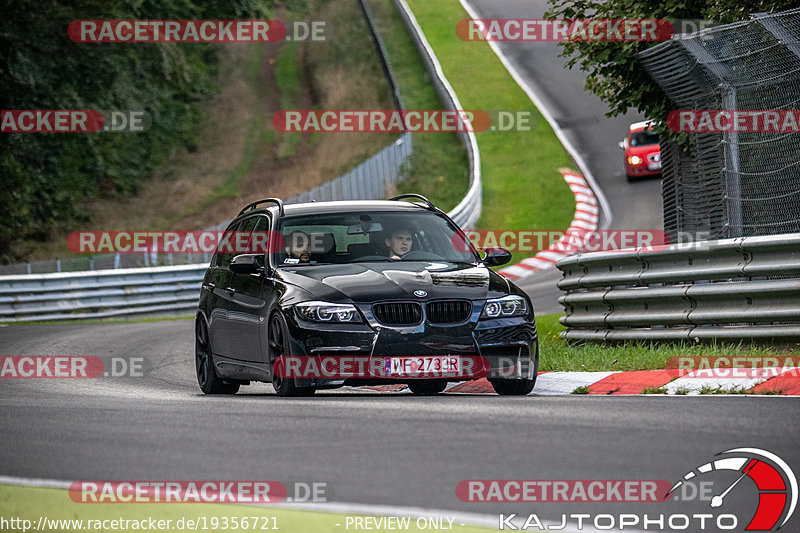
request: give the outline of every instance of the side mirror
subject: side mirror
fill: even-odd
[[[231,271],[237,274],[252,274],[262,272],[264,271],[263,258],[264,256],[260,254],[242,254],[234,257],[229,266]]]
[[[500,266],[506,264],[511,260],[512,254],[506,249],[499,247],[492,247],[483,249],[487,253],[483,259],[483,263],[487,266]]]
[[[617,144],[617,145],[620,149],[624,150],[625,146],[625,145],[624,141],[619,141]]]

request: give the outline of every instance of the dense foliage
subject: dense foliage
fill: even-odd
[[[663,121],[670,110],[668,98],[659,87],[647,74],[634,54],[655,43],[632,42],[574,41],[562,44],[568,67],[576,65],[588,73],[586,88],[604,100],[610,107],[609,116],[623,114],[630,108],[635,108],[649,118]],[[751,13],[779,12],[796,6],[798,0],[688,0],[684,1],[642,0],[550,0],[551,8],[545,16],[562,19],[638,19],[699,19],[727,23],[748,19]]]
[[[71,42],[66,28],[72,20],[89,19],[236,19],[269,18],[275,0],[176,0],[171,2],[107,0],[52,0],[48,1],[20,0],[4,3],[0,25],[0,107],[5,110],[44,109],[146,110],[153,118],[152,126],[146,133],[0,133],[0,174],[5,195],[0,203],[0,260],[7,252],[11,238],[35,238],[45,235],[54,225],[67,226],[81,220],[80,205],[85,199],[101,195],[125,195],[136,191],[148,175],[175,150],[190,146],[204,114],[200,105],[216,90],[217,46],[206,44],[104,44]]]

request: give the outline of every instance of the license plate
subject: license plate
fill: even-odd
[[[649,170],[654,170],[661,169],[661,162],[654,162],[647,165]]]
[[[434,377],[448,375],[458,375],[462,369],[460,356],[399,356],[397,357],[384,357],[384,373],[390,377]]]

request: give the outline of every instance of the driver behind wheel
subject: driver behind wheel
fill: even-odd
[[[410,252],[413,244],[413,232],[406,228],[396,228],[389,233],[389,237],[385,239],[385,243],[388,248],[389,259],[398,260],[402,259],[402,256]]]
[[[304,231],[296,230],[288,234],[285,238],[286,245],[285,250],[287,257],[285,263],[311,263],[310,246],[310,238]]]

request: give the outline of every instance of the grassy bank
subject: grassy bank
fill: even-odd
[[[22,531],[25,524],[29,530],[42,526],[41,530],[65,532],[94,531],[115,531],[122,532],[146,530],[156,527],[165,531],[226,531],[237,532],[278,530],[287,533],[333,533],[347,530],[347,519],[351,520],[349,529],[361,529],[353,525],[356,517],[363,518],[361,514],[353,513],[348,515],[329,512],[314,511],[297,507],[290,509],[272,505],[256,505],[205,503],[138,503],[134,505],[127,503],[106,503],[95,505],[73,502],[65,489],[41,488],[0,485],[0,499],[5,520],[13,518],[18,525],[11,528]],[[489,528],[463,526],[454,521],[449,531],[465,533],[489,532]],[[429,530],[418,525],[414,517],[402,531],[415,532]],[[295,487],[286,483],[290,495]],[[390,529],[374,528],[385,532]]]
[[[721,342],[706,344],[680,343],[669,344],[629,342],[620,344],[569,344],[557,335],[565,329],[558,321],[559,314],[541,316],[536,319],[540,345],[540,371],[625,371],[663,369],[670,358],[677,356],[728,356],[757,357],[793,354],[800,351],[800,345],[783,349],[752,343],[725,343]]]
[[[558,172],[558,168],[575,166],[551,129],[522,89],[518,86],[486,42],[466,42],[459,39],[455,31],[458,21],[469,17],[457,0],[442,0],[435,2],[420,0],[410,0],[409,4],[441,63],[444,72],[457,94],[464,109],[522,111],[531,111],[533,131],[521,132],[484,131],[476,134],[482,161],[484,202],[480,228],[505,230],[564,229],[568,227],[574,211],[574,197]],[[513,260],[517,261],[529,254],[515,253]]]
[[[398,192],[413,192],[425,195],[443,210],[448,211],[457,205],[467,192],[469,184],[469,162],[464,148],[455,133],[420,132],[413,135],[413,151],[405,180],[398,185]],[[368,3],[377,27],[388,53],[400,92],[406,109],[441,109],[442,105],[416,46],[393,2],[389,0],[370,0]]]

